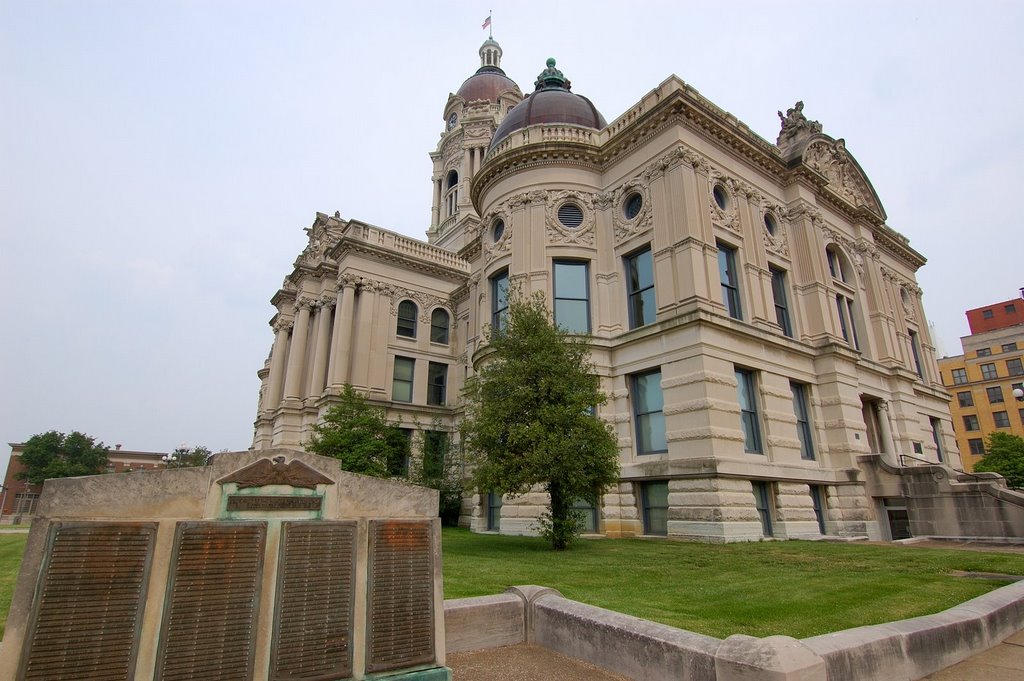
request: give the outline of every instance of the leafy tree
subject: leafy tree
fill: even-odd
[[[993,432],[988,435],[985,455],[974,467],[974,472],[992,472],[1000,474],[1006,478],[1008,486],[1014,488],[1024,488],[1024,438],[1004,432]]]
[[[478,489],[498,491],[513,496],[524,494],[534,485],[543,485],[551,501],[541,529],[555,550],[564,550],[579,533],[580,519],[571,506],[580,498],[596,506],[602,493],[618,479],[619,471],[616,440],[610,426],[595,416],[596,408],[607,400],[593,371],[587,339],[569,334],[553,324],[542,293],[525,300],[513,294],[508,310],[507,324],[491,338],[490,352],[478,374],[469,381],[466,390],[466,415],[462,425],[463,440],[473,466],[473,481]]]
[[[96,443],[95,438],[76,431],[68,435],[54,430],[32,436],[26,442],[19,459],[26,469],[17,476],[33,484],[41,484],[45,479],[81,476],[103,473],[108,465],[108,448],[102,443]]]
[[[168,469],[205,466],[213,453],[207,448],[203,446],[189,447],[183,444],[178,447],[172,452],[166,466]]]
[[[346,384],[339,397],[339,402],[331,406],[324,417],[324,421],[313,426],[313,434],[304,446],[310,452],[339,459],[343,470],[383,478],[404,474],[409,450],[409,441],[400,429],[388,423],[383,409],[370,405],[362,395]]]
[[[457,456],[458,452],[452,445],[450,433],[445,431],[439,419],[435,419],[430,430],[420,430],[419,436],[421,456],[413,460],[409,474],[409,480],[417,484],[433,488],[439,490],[439,514],[443,524],[454,526],[458,524],[464,487],[463,482],[464,475],[461,457]]]

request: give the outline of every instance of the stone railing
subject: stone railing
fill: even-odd
[[[403,235],[375,226],[352,221],[349,225],[344,236],[393,250],[411,257],[467,273],[470,273],[470,265],[456,254],[449,251]]]

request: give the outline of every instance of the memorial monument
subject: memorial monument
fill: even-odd
[[[0,678],[27,681],[58,679],[148,681],[329,681],[367,678],[413,681],[448,681],[451,672],[445,667],[444,627],[437,490],[343,472],[336,460],[288,450],[218,454],[207,467],[47,480],[28,541],[0,653]]]

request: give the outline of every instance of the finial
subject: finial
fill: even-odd
[[[553,57],[549,57],[546,62],[546,68],[539,74],[535,83],[535,89],[558,89],[571,90],[571,85],[569,80],[565,78],[562,72],[555,67],[556,61]]]

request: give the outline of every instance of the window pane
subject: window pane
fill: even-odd
[[[579,263],[564,263],[556,262],[554,266],[555,270],[556,292],[557,297],[583,299],[587,298],[587,268],[585,264]]]
[[[667,450],[664,414],[659,411],[648,414],[639,415],[637,420],[638,428],[638,436],[640,440],[640,452],[655,452]]]
[[[589,333],[588,267],[586,263],[562,262],[554,262],[554,312],[555,322],[564,329],[572,333]]]
[[[661,481],[642,483],[641,494],[643,509],[644,530],[645,534],[667,535],[668,489],[668,482]]]
[[[431,317],[431,342],[446,344],[448,343],[449,323],[449,317],[448,312],[440,308],[433,311]]]
[[[635,377],[637,391],[636,389],[637,411],[640,413],[648,413],[654,411],[661,411],[663,408],[663,396],[660,383],[661,381],[661,371],[639,375]]]
[[[650,250],[648,249],[627,258],[627,283],[629,299],[630,328],[635,328],[653,322],[656,316],[653,275],[653,264]]]
[[[414,360],[409,358],[397,357],[395,359],[392,393],[393,401],[411,402],[412,398],[414,367]]]
[[[428,390],[427,403],[433,405],[444,405],[446,402],[446,387],[447,365],[439,363],[430,362],[428,365]]]
[[[587,333],[589,330],[588,317],[588,306],[586,301],[564,300],[555,300],[554,311],[558,326],[571,333]]]
[[[414,338],[416,335],[416,328],[417,306],[412,301],[406,300],[399,303],[397,314],[397,334],[401,336]]]

